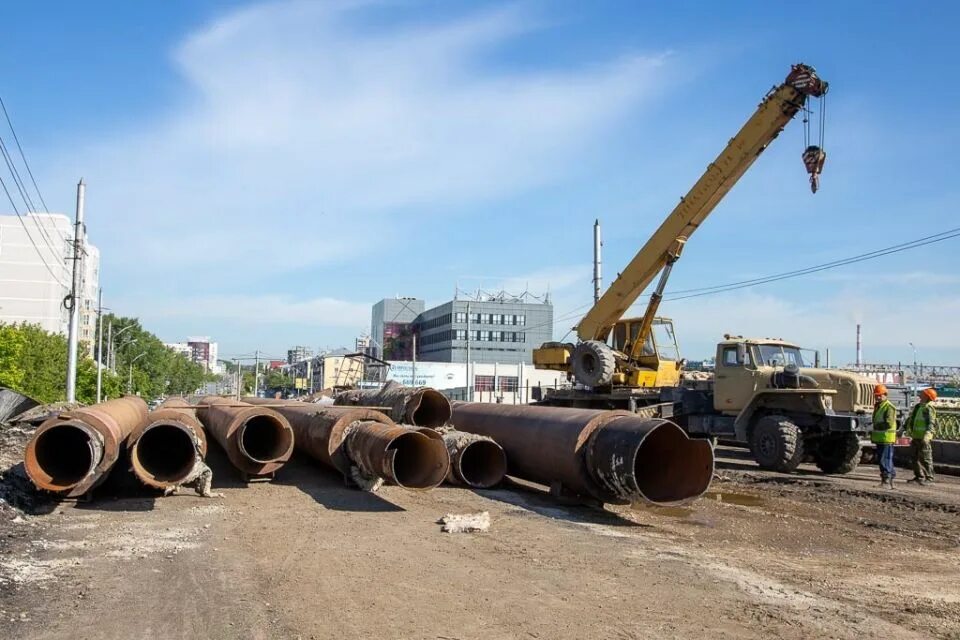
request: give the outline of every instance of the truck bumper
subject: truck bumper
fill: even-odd
[[[834,414],[825,416],[827,423],[827,430],[832,433],[866,433],[870,431],[872,427],[872,422],[870,416],[858,414]]]

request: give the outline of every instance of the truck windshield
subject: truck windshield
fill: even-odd
[[[760,354],[760,361],[764,364],[769,366],[782,367],[791,364],[801,367],[807,366],[804,361],[799,348],[787,346],[770,344],[762,344],[758,346]]]

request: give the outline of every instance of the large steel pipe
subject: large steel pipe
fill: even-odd
[[[398,486],[414,489],[431,489],[441,484],[446,476],[450,465],[450,459],[441,435],[429,428],[408,428],[376,422],[362,422],[349,432],[346,443],[349,456],[364,475],[385,479]]]
[[[290,457],[294,447],[294,433],[287,419],[269,407],[250,405],[219,397],[209,396],[201,399],[197,406],[197,415],[204,426],[223,448],[232,464],[246,476],[261,476],[275,473]]]
[[[446,480],[452,483],[464,485],[475,488],[489,488],[501,483],[507,472],[507,462],[506,455],[502,447],[492,439],[488,437],[461,431],[451,430],[442,433],[444,443],[450,456],[450,466]]]
[[[491,437],[503,447],[508,456],[508,474],[604,502],[621,504],[643,500],[661,504],[681,502],[698,497],[706,491],[712,479],[714,462],[712,446],[707,441],[690,439],[678,426],[667,420],[642,418],[630,412],[456,402],[453,406],[453,423],[460,430]]]
[[[436,390],[428,387],[415,388],[402,386],[392,380],[380,389],[354,390],[341,393],[336,396],[334,404],[348,406],[389,407],[388,413],[395,422],[433,428],[447,424],[451,415],[451,408],[449,400]]]
[[[202,427],[196,416],[196,409],[184,400],[173,398],[167,400],[156,410],[148,414],[144,422],[131,433],[128,443],[132,470],[139,480],[148,486],[160,489],[166,489],[180,485],[194,478],[197,474],[197,468],[204,460],[207,450],[207,441]]]
[[[117,460],[121,449],[129,435],[147,416],[147,406],[141,398],[131,396],[65,412],[42,423],[26,446],[24,464],[29,478],[38,488],[70,497],[82,496],[103,481]]]
[[[348,481],[357,484],[356,471],[369,478],[383,478],[403,487],[422,489],[432,488],[442,482],[450,462],[438,434],[428,429],[410,429],[399,427],[385,414],[377,410],[305,403],[285,402],[270,407],[288,419],[294,431],[297,450],[323,462],[341,472]]]

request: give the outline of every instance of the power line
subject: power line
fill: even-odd
[[[10,203],[17,217],[20,221],[30,241],[44,265],[52,277],[62,286],[66,288],[71,288],[66,283],[61,280],[59,276],[55,273],[47,262],[41,250],[35,241],[23,217],[20,213],[9,191],[5,182],[0,177],[0,184]]]
[[[49,210],[44,199],[27,160],[21,144],[19,138],[16,133],[10,117],[1,96],[0,99],[0,105],[9,128],[12,134],[22,159],[32,183],[43,206],[45,212],[49,213]]]
[[[924,237],[864,253],[796,270],[745,280],[705,287],[672,291],[665,295],[664,302],[675,301],[711,295],[798,277],[870,260],[960,237],[960,226]],[[581,310],[592,305],[592,301],[564,313],[554,319],[555,322],[577,316]],[[526,329],[535,329],[547,326],[551,323],[543,323],[531,326]]]
[[[36,212],[38,209],[30,194],[29,190],[16,165],[13,155],[9,151],[1,135],[0,138],[0,151],[3,155],[6,164],[13,178],[18,191],[29,211]],[[9,129],[14,139],[21,158],[42,205],[45,213],[49,214],[49,210],[36,181],[29,164],[4,102],[0,99],[0,110],[2,110]],[[35,222],[48,245],[52,248],[57,243],[71,242],[70,237],[58,229],[47,225],[48,220],[37,218]],[[51,232],[56,236],[56,240],[51,236]]]
[[[744,281],[711,287],[705,291],[674,297],[665,297],[665,301],[676,301],[731,291],[757,285],[780,281],[874,259],[948,240],[953,238],[960,237],[960,227],[942,233],[863,254],[791,272],[773,275],[748,281]]]

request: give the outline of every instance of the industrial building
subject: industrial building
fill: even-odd
[[[393,298],[385,298],[375,304],[372,309],[371,328],[371,355],[381,358],[403,360],[412,358],[412,324],[425,309],[425,300],[409,297],[399,297]]]
[[[0,322],[9,323],[25,322],[38,325],[46,331],[64,334],[68,332],[69,314],[62,302],[70,292],[73,225],[69,218],[61,214],[27,213],[20,218],[16,216],[0,216]],[[100,262],[99,250],[94,245],[86,244],[81,275],[81,296],[78,333],[80,341],[85,343],[87,351],[91,354],[96,333],[97,308]]]
[[[311,358],[313,355],[313,350],[308,347],[300,345],[287,350],[287,364],[293,364],[297,362]]]
[[[413,360],[414,337],[416,341],[416,359],[429,362],[478,363],[532,363],[532,350],[553,337],[553,308],[548,295],[541,298],[528,293],[515,296],[501,291],[493,293],[478,292],[467,295],[459,293],[455,299],[427,310],[423,309],[423,301],[415,298],[385,299],[374,305],[372,319],[372,339],[382,345],[381,356],[389,360]]]

